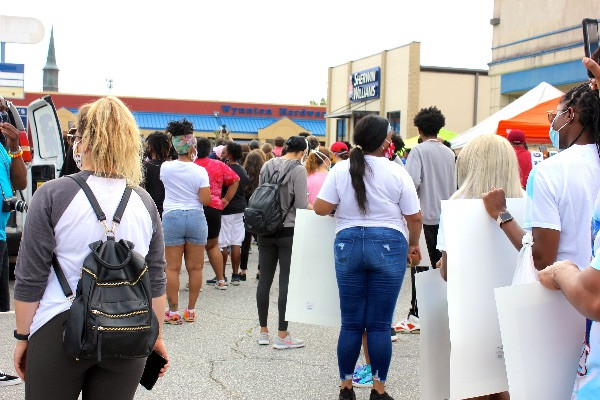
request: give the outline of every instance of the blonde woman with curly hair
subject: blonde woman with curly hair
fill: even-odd
[[[314,203],[326,177],[328,172],[332,165],[332,154],[325,146],[321,146],[316,149],[311,149],[305,164],[305,167],[307,171],[307,184],[309,208],[311,208]]]
[[[474,139],[465,146],[459,154],[456,165],[457,184],[459,188],[449,200],[466,199],[481,199],[483,194],[487,192],[492,187],[503,188],[508,197],[515,198],[523,197],[524,193],[521,187],[518,161],[511,144],[503,137],[493,134],[485,134]],[[443,279],[447,280],[447,258],[445,237],[442,220],[440,218],[440,225],[438,234],[437,247],[442,253],[442,257],[438,264]],[[477,397],[469,400],[509,400],[508,392],[504,392]]]
[[[84,398],[133,399],[145,365],[145,358],[120,359],[103,357],[99,363],[94,359],[76,359],[67,355],[63,347],[63,333],[71,303],[66,297],[52,268],[53,252],[57,258],[71,289],[74,293],[82,272],[83,261],[90,253],[89,244],[105,238],[105,228],[98,221],[90,203],[77,182],[67,176],[47,182],[38,188],[32,199],[24,229],[16,269],[15,304],[17,343],[14,355],[15,367],[19,376],[26,381],[25,399],[77,399],[81,391]],[[74,137],[73,157],[81,171],[77,175],[86,181],[104,212],[108,221],[112,219],[126,187],[133,189],[120,223],[114,229],[116,240],[126,239],[133,242],[136,251],[145,257],[151,284],[152,308],[159,322],[159,335],[153,349],[168,360],[168,355],[162,337],[162,318],[165,307],[165,259],[162,226],[157,209],[149,194],[138,186],[142,179],[142,150],[138,128],[131,113],[119,99],[109,96],[98,100],[91,105],[87,113],[87,125]],[[161,377],[169,366],[168,361],[161,371]]]

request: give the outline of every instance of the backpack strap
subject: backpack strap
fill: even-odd
[[[65,295],[68,299],[72,301],[74,297],[73,293],[69,285],[65,275],[61,267],[60,266],[59,262],[55,253],[52,253],[52,265],[62,290]]]
[[[106,221],[106,217],[99,204],[96,198],[91,189],[85,180],[78,174],[68,175],[68,177],[74,180],[82,189],[89,201],[97,217],[100,222]],[[113,219],[115,223],[119,224],[122,218],[123,214],[128,202],[131,195],[132,189],[130,186],[126,186],[125,190],[123,194],[120,202],[114,214]]]
[[[68,177],[74,180],[81,188],[85,194],[89,201],[96,215],[98,220],[101,222],[106,220],[106,217],[99,204],[96,198],[91,189],[85,180],[78,174],[68,175]]]

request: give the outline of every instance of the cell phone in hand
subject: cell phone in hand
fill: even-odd
[[[167,364],[167,360],[155,351],[152,351],[150,355],[147,358],[143,374],[140,380],[140,384],[148,390],[151,390],[155,384],[158,378],[161,369]]]
[[[595,19],[586,18],[582,21],[584,44],[585,57],[591,58],[598,49],[600,40],[598,29],[598,21]],[[594,78],[594,76],[588,69],[587,73],[590,78]],[[594,61],[598,62],[598,59],[594,59]]]

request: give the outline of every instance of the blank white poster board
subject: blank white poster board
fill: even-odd
[[[421,254],[421,260],[418,265],[419,266],[426,267],[430,267],[432,266],[426,244],[426,242],[424,234],[424,230],[422,228],[420,236],[419,243]]]
[[[511,400],[526,400],[533,399],[556,400],[570,399],[573,387],[585,332],[585,318],[574,309],[561,292],[548,290],[538,282],[495,289],[495,294],[505,357]]]
[[[510,285],[515,270],[518,253],[498,225],[486,212],[482,200],[442,200],[442,215],[447,248],[448,281],[447,292],[451,347],[450,366],[450,398],[457,400],[509,390],[494,293],[495,288]],[[521,223],[523,219],[525,199],[507,199],[507,207],[517,222]]]
[[[447,284],[441,277],[439,270],[435,269],[422,272],[415,275],[415,282],[419,309],[421,330],[420,337],[420,376],[421,400],[440,400],[449,399],[450,393],[450,336],[448,315]]]
[[[329,216],[319,216],[311,210],[298,209],[296,213],[294,236],[292,251],[286,313],[286,320],[303,323],[337,327],[341,326],[341,314],[339,304],[339,294],[336,280],[334,254],[333,250],[335,235],[335,219]]]

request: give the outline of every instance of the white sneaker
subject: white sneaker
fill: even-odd
[[[277,335],[274,341],[273,348],[280,350],[283,349],[299,348],[305,346],[304,340],[296,338],[292,338],[289,334],[283,339],[278,336]]]
[[[420,334],[420,325],[419,318],[409,314],[409,317],[398,323],[391,326],[398,332],[401,333],[405,333]]]
[[[270,341],[270,340],[269,336],[267,332],[260,332],[257,338],[257,341],[259,345],[269,345]]]
[[[14,385],[22,383],[22,381],[19,377],[10,375],[2,372],[1,370],[0,373],[0,387]]]

